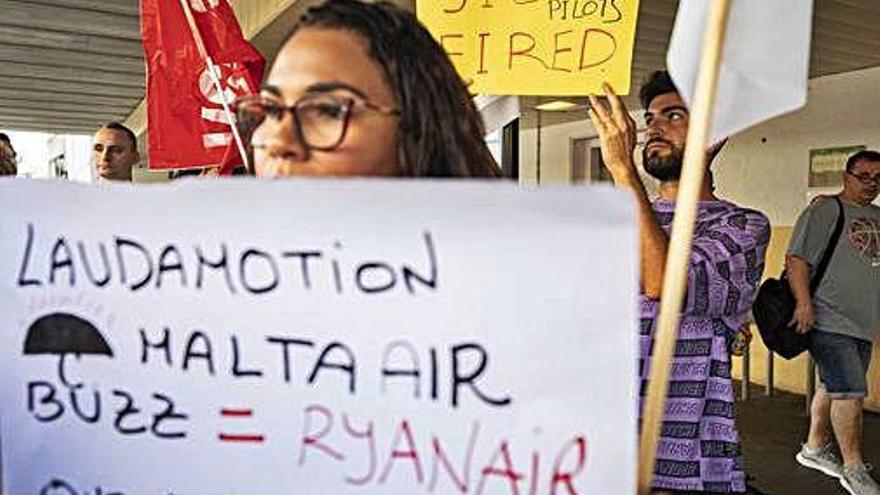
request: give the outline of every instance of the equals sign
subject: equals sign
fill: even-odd
[[[265,436],[262,434],[247,433],[243,434],[234,434],[221,432],[218,434],[218,438],[221,442],[242,443],[261,443],[265,441]],[[253,409],[222,408],[220,411],[220,416],[224,418],[249,418],[253,416]]]

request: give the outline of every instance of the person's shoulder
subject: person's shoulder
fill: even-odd
[[[759,222],[765,223],[769,224],[769,219],[765,213],[759,210],[754,209],[745,207],[739,207],[743,214],[747,216],[754,221]]]
[[[822,195],[814,197],[810,202],[798,215],[798,223],[805,225],[814,221],[827,222],[833,222],[838,215],[839,210],[837,197],[834,195]]]
[[[725,211],[717,225],[728,232],[744,240],[751,239],[758,244],[765,244],[769,243],[771,233],[771,225],[768,217],[762,212],[758,210],[746,207],[740,206],[728,201],[722,201]]]
[[[728,201],[724,201],[727,211],[724,215],[729,218],[738,216],[746,218],[750,224],[765,224],[769,226],[769,218],[762,211],[738,205]]]
[[[819,195],[812,199],[810,203],[804,211],[807,211],[823,213],[836,212],[838,211],[838,204],[839,200],[836,195]]]

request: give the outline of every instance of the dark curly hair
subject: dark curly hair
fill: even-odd
[[[677,93],[679,92],[667,70],[657,70],[651,74],[641,87],[639,94],[640,101],[643,108],[647,109],[653,99],[660,95],[673,92]]]
[[[398,107],[402,113],[399,124],[399,161],[402,168],[401,175],[413,177],[500,177],[500,171],[484,140],[484,128],[481,117],[464,83],[440,45],[414,15],[388,2],[368,3],[357,0],[329,0],[308,10],[296,24],[287,39],[306,27],[347,30],[358,34],[367,41],[370,56],[381,69],[396,98]]]

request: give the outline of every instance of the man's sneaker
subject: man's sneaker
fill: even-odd
[[[843,474],[840,480],[841,485],[852,495],[880,495],[880,486],[868,473],[869,469],[865,465],[861,464],[852,468],[844,469]]]
[[[820,471],[829,476],[840,478],[843,476],[843,466],[832,450],[832,446],[830,443],[826,446],[814,451],[805,444],[803,444],[800,450],[796,455],[796,460],[803,466]]]

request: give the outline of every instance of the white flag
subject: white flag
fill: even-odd
[[[732,0],[719,76],[712,131],[710,135],[711,142],[716,142],[757,123],[799,108],[806,103],[811,33],[812,0]],[[705,28],[712,2],[705,0],[681,0],[667,56],[667,64],[670,74],[688,105],[693,103]]]

